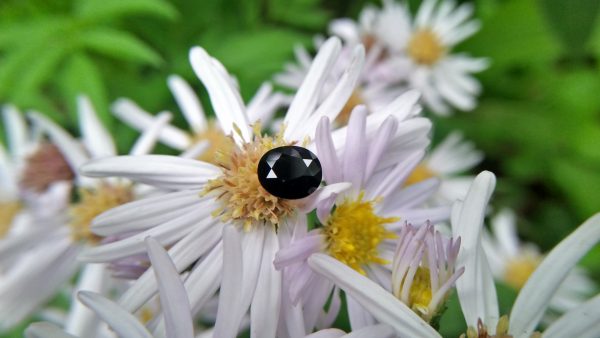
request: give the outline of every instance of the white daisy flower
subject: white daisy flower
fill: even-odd
[[[456,131],[449,134],[441,143],[436,146],[426,155],[424,159],[415,169],[407,179],[406,185],[417,183],[430,178],[435,177],[440,180],[440,185],[438,190],[433,197],[431,202],[435,205],[445,205],[459,199],[464,199],[474,177],[470,175],[464,175],[467,171],[471,169],[481,162],[483,158],[483,153],[477,150],[472,142],[464,140],[462,133]]]
[[[316,150],[323,167],[324,180],[328,183],[351,182],[353,187],[317,204],[317,216],[322,226],[308,233],[303,229],[294,234],[290,245],[280,250],[275,259],[275,266],[280,269],[285,267],[285,279],[290,285],[290,298],[295,303],[301,302],[305,304],[306,330],[311,330],[318,320],[316,316],[334,287],[329,281],[311,275],[310,270],[306,265],[306,259],[315,252],[324,252],[391,289],[392,277],[389,264],[394,254],[394,238],[403,235],[405,221],[420,225],[427,220],[438,221],[449,218],[450,207],[425,208],[423,204],[436,191],[438,182],[435,178],[404,188],[405,180],[422,158],[428,143],[427,132],[415,130],[413,126],[427,120],[413,115],[389,116],[370,136],[367,130],[367,115],[365,107],[359,106],[353,111],[348,125],[345,146],[336,151],[334,138],[341,136],[339,131],[331,133],[328,119],[324,117],[317,129]],[[350,318],[353,328],[359,328],[365,315],[349,296],[348,301]],[[330,320],[335,319],[336,312],[330,312],[327,316]],[[375,112],[369,117],[378,116],[382,112]],[[416,131],[408,133],[397,130]],[[408,94],[399,99],[408,99]],[[328,325],[327,321],[319,325]]]
[[[555,295],[577,262],[600,241],[600,214],[591,217],[555,247],[540,263],[520,291],[510,313],[510,318],[499,316],[498,302],[492,273],[482,244],[483,222],[488,201],[495,186],[495,176],[488,172],[482,172],[475,180],[464,201],[455,203],[452,216],[452,229],[455,236],[460,235],[463,240],[462,247],[457,260],[457,264],[464,264],[465,273],[457,282],[457,293],[466,322],[469,327],[465,337],[484,337],[502,335],[506,337],[524,338],[539,335],[534,332]],[[543,337],[596,337],[598,332],[597,324],[600,319],[600,296],[595,296],[566,313],[547,327],[543,332]]]
[[[317,104],[323,81],[337,57],[341,46],[339,40],[331,39],[323,45],[305,81],[292,102],[284,121],[285,127],[275,136],[265,136],[251,126],[249,116],[237,90],[231,83],[222,65],[212,58],[200,47],[193,48],[190,53],[191,66],[208,90],[221,129],[235,141],[235,147],[228,152],[220,153],[217,166],[202,161],[170,156],[134,156],[109,158],[91,162],[82,168],[83,173],[90,176],[121,176],[162,188],[176,190],[173,193],[128,204],[110,211],[97,218],[94,224],[94,231],[102,236],[141,230],[141,233],[125,239],[87,250],[80,256],[87,261],[110,261],[143,252],[143,238],[153,235],[162,245],[170,246],[169,251],[179,272],[191,267],[190,277],[184,282],[189,291],[192,310],[195,314],[220,287],[220,301],[214,336],[231,337],[237,333],[242,316],[250,309],[252,336],[267,337],[275,336],[280,316],[281,274],[271,266],[274,255],[279,248],[278,230],[293,226],[304,217],[302,210],[311,208],[321,200],[349,185],[339,184],[319,188],[308,198],[296,201],[277,197],[267,192],[260,183],[257,170],[261,156],[275,147],[309,143],[322,116],[335,117],[351,94],[364,58],[364,51],[360,47],[355,50],[353,62],[329,97]],[[128,311],[137,309],[156,292],[156,283],[149,268],[121,298],[120,302]]]
[[[516,216],[512,210],[504,209],[497,214],[491,221],[491,233],[485,231],[483,235],[483,247],[490,265],[491,270],[496,280],[503,282],[518,291],[522,288],[543,259],[543,255],[534,243],[524,243],[519,240],[516,227]],[[596,286],[583,269],[575,267],[568,275],[565,280],[556,291],[549,305],[549,316],[544,316],[544,322],[549,323],[559,315],[572,309],[584,303],[596,290]]]
[[[467,3],[457,6],[454,1],[424,0],[413,19],[405,3],[398,3],[392,0],[385,0],[382,10],[369,6],[362,11],[358,24],[348,19],[335,20],[332,24],[330,31],[348,41],[360,41],[368,45],[373,45],[383,50],[383,59],[378,61],[380,65],[378,70],[371,75],[377,78],[402,84],[411,89],[418,89],[423,95],[423,100],[432,111],[441,115],[448,115],[453,107],[466,111],[474,109],[476,105],[476,97],[481,91],[481,86],[477,80],[472,77],[472,73],[480,72],[488,67],[488,60],[480,58],[473,58],[465,54],[450,54],[453,47],[473,34],[479,29],[479,22],[469,19],[473,11],[472,5]]]
[[[14,325],[34,311],[58,291],[73,275],[80,266],[76,259],[77,255],[83,247],[96,244],[99,238],[89,230],[91,219],[103,211],[133,199],[135,195],[131,184],[123,181],[104,181],[94,180],[75,174],[73,182],[68,184],[60,190],[61,201],[70,201],[70,189],[71,183],[78,191],[78,200],[70,204],[62,203],[54,214],[34,219],[36,226],[14,235],[0,243],[2,261],[9,257],[13,259],[0,285],[0,321],[4,327]],[[37,113],[31,113],[30,117],[36,127],[46,134],[64,156],[73,172],[82,164],[90,159],[116,155],[116,150],[112,139],[101,124],[89,100],[84,97],[78,97],[78,111],[82,136],[82,143],[76,140],[65,131],[42,115]],[[99,291],[103,290],[107,283],[107,275],[104,267],[96,264],[88,264],[83,269],[76,289],[82,288]],[[70,311],[66,325],[66,331],[73,333],[79,333],[92,337],[92,331],[81,331],[90,328],[91,312],[84,310],[80,303],[75,303]],[[164,115],[157,118],[155,125],[142,135],[132,150],[135,153],[145,153],[152,148],[159,130],[169,119]]]
[[[199,153],[198,159],[210,163],[214,163],[216,152],[226,148],[230,149],[234,147],[230,138],[226,136],[216,121],[206,115],[199,99],[190,85],[182,78],[176,75],[168,77],[168,85],[189,126],[189,132],[172,125],[163,127],[159,135],[160,141],[169,146],[180,151],[195,151]],[[282,93],[273,93],[271,84],[265,83],[259,89],[255,95],[248,103],[246,107],[246,113],[251,124],[259,122],[263,125],[268,126],[277,109],[287,102],[287,98]],[[117,117],[132,127],[139,130],[145,130],[153,122],[153,115],[144,110],[131,100],[124,98],[120,98],[112,106],[112,110]],[[224,73],[224,68],[215,70]],[[193,149],[198,147],[202,149]]]

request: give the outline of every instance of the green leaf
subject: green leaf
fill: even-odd
[[[573,1],[555,0],[541,0],[540,3],[542,11],[545,15],[546,21],[556,36],[568,50],[570,55],[577,57],[582,53],[587,42],[591,35],[600,8],[600,1],[596,0],[577,0]]]
[[[161,57],[148,45],[133,35],[126,32],[108,28],[96,28],[96,29],[84,32],[81,37],[83,45],[91,50],[107,56],[123,60],[150,64],[156,66],[162,62]]]
[[[61,86],[64,102],[68,104],[71,122],[71,126],[75,125],[77,120],[76,107],[76,100],[77,95],[84,94],[90,97],[97,112],[100,118],[107,127],[111,125],[113,118],[108,111],[107,101],[107,97],[100,71],[90,58],[83,53],[78,53],[71,56],[68,60],[61,75]]]
[[[172,19],[176,18],[178,14],[175,8],[168,2],[161,0],[129,0],[125,1],[121,0],[80,0],[76,9],[76,15],[86,20],[94,21],[98,21],[117,18],[130,15],[152,15]]]
[[[22,21],[15,23],[9,23],[0,25],[0,49],[21,45],[27,42],[36,41],[40,41],[45,38],[49,37],[63,29],[69,24],[69,20],[66,18],[58,16],[51,16],[53,17],[42,18],[38,18],[35,20]]]
[[[550,167],[555,182],[567,195],[573,207],[581,218],[586,218],[598,211],[598,201],[600,201],[600,177],[598,174],[600,168],[581,161],[576,158],[557,158],[552,161]]]
[[[24,96],[31,95],[32,92],[38,92],[40,86],[49,79],[50,79],[60,62],[69,50],[64,46],[59,44],[52,48],[45,49],[22,70],[14,81],[12,90],[15,101],[21,101],[20,98]]]

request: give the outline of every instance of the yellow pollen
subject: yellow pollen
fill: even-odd
[[[413,171],[405,181],[405,185],[410,185],[424,181],[430,178],[437,177],[436,173],[429,169],[425,162],[421,162]]]
[[[192,136],[192,142],[194,144],[200,141],[209,141],[209,147],[196,159],[209,163],[216,164],[216,154],[219,152],[231,152],[235,145],[232,139],[223,133],[221,129],[217,125],[215,121],[210,121],[206,129],[202,132]]]
[[[295,206],[292,201],[279,198],[269,193],[263,188],[258,179],[257,170],[259,161],[266,152],[274,148],[294,144],[283,140],[284,127],[274,136],[261,136],[260,127],[257,123],[254,127],[254,138],[240,147],[234,146],[229,149],[222,149],[216,153],[216,163],[222,168],[222,176],[209,181],[202,195],[211,193],[221,202],[221,206],[213,212],[213,217],[220,217],[222,221],[235,221],[243,225],[245,230],[249,230],[252,224],[261,223],[266,223],[276,226],[286,217],[294,212]]]
[[[79,201],[72,205],[69,212],[71,219],[70,225],[72,238],[76,241],[85,240],[92,244],[97,243],[100,239],[97,235],[93,234],[90,229],[92,221],[96,216],[108,210],[131,201],[134,197],[130,185],[110,185],[105,183],[95,188],[79,188]]]
[[[428,268],[424,267],[418,267],[409,291],[409,304],[407,304],[411,309],[428,322],[435,316],[435,310],[432,314],[427,310],[432,298],[432,292],[430,278],[430,272]]]
[[[439,38],[435,33],[428,29],[423,29],[414,33],[408,45],[408,54],[416,63],[424,65],[431,65],[437,62],[445,52],[445,48],[442,44]]]
[[[360,90],[356,88],[353,92],[338,116],[336,118],[337,123],[342,126],[347,125],[352,111],[355,107],[359,105],[364,103]]]
[[[363,266],[371,263],[380,264],[385,264],[389,262],[379,256],[378,248],[381,242],[387,239],[392,239],[396,237],[394,233],[386,229],[385,225],[399,220],[399,218],[392,217],[384,218],[379,216],[374,213],[373,206],[379,200],[367,201],[363,201],[363,197],[364,193],[361,193],[356,200],[347,199],[342,203],[338,205],[331,215],[328,221],[324,226],[323,231],[327,239],[327,248],[330,255],[349,266],[360,273],[365,274]]]
[[[20,203],[15,201],[9,201],[5,202],[0,202],[0,238],[4,238],[11,228],[12,223],[15,217],[22,207]]]
[[[154,312],[149,307],[145,307],[140,310],[140,312],[139,317],[141,322],[144,324],[146,324],[150,322],[154,317]]]
[[[541,261],[541,257],[534,255],[530,254],[528,255],[523,255],[520,257],[514,258],[509,260],[506,265],[504,275],[504,279],[507,284],[517,290],[521,289],[535,270]]]

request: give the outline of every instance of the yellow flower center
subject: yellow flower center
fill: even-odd
[[[22,206],[19,202],[15,201],[8,201],[6,202],[0,202],[0,238],[3,238],[9,231],[13,222],[14,218],[20,210]]]
[[[347,199],[335,208],[328,221],[324,226],[323,231],[327,239],[327,248],[330,255],[354,269],[362,274],[366,274],[362,266],[372,263],[381,264],[389,263],[379,256],[378,248],[381,242],[387,239],[392,239],[396,237],[394,233],[386,229],[385,225],[399,220],[399,218],[392,217],[384,218],[379,216],[374,213],[373,207],[377,200],[371,201],[363,201],[363,197],[364,193],[361,193],[356,200]]]
[[[206,129],[202,132],[192,136],[192,140],[193,144],[202,141],[209,141],[209,147],[196,159],[209,163],[216,164],[216,154],[219,152],[231,152],[235,145],[232,139],[223,133],[221,129],[217,126],[215,121],[210,121]]]
[[[435,177],[437,176],[435,172],[434,172],[430,169],[428,167],[425,162],[421,162],[413,171],[405,181],[405,185],[410,185],[424,181],[430,178]]]
[[[430,278],[430,272],[428,268],[424,267],[418,267],[410,288],[409,295],[409,303],[407,304],[411,309],[428,322],[432,319],[435,312],[431,313],[427,310],[432,298],[432,292]]]
[[[509,260],[505,266],[504,279],[505,282],[512,287],[517,290],[521,289],[535,270],[541,261],[541,257],[534,255],[523,255],[520,257],[514,258]]]
[[[356,88],[353,92],[338,116],[337,115],[336,122],[342,126],[347,125],[352,111],[355,107],[361,104],[364,104],[364,100],[362,98],[360,90]]]
[[[91,232],[91,224],[93,219],[98,215],[108,210],[133,200],[133,193],[130,185],[112,185],[104,183],[95,188],[79,188],[79,201],[72,205],[69,212],[71,219],[70,225],[72,238],[76,241],[83,240],[93,244],[98,242],[100,238]]]
[[[445,48],[442,44],[438,36],[432,31],[428,29],[422,29],[416,32],[415,32],[408,44],[408,54],[416,63],[424,65],[431,65],[437,62],[442,57],[445,52]]]
[[[277,226],[286,217],[294,212],[295,206],[292,201],[279,198],[266,191],[259,182],[257,172],[259,161],[266,152],[274,148],[294,144],[283,140],[283,127],[276,136],[261,136],[259,125],[255,125],[253,139],[240,147],[234,146],[229,149],[220,149],[216,154],[216,163],[222,168],[222,175],[216,179],[210,180],[202,194],[213,193],[221,203],[220,207],[212,213],[214,217],[220,217],[222,221],[235,221],[243,225],[245,230],[249,230],[252,224],[261,223],[267,223]]]

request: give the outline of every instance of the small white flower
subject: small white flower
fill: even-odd
[[[464,316],[469,329],[467,338],[485,335],[503,334],[510,337],[525,338],[532,336],[553,298],[577,262],[600,241],[600,214],[594,215],[558,244],[540,263],[520,291],[510,313],[510,318],[499,316],[498,302],[492,272],[482,245],[483,222],[488,201],[495,187],[495,176],[488,172],[483,172],[477,176],[464,201],[455,203],[452,216],[452,229],[455,236],[460,235],[463,240],[457,263],[465,265],[465,273],[457,282],[457,291]],[[596,296],[569,311],[547,327],[543,334],[544,337],[591,337],[597,335],[596,325],[600,319],[600,297]]]

